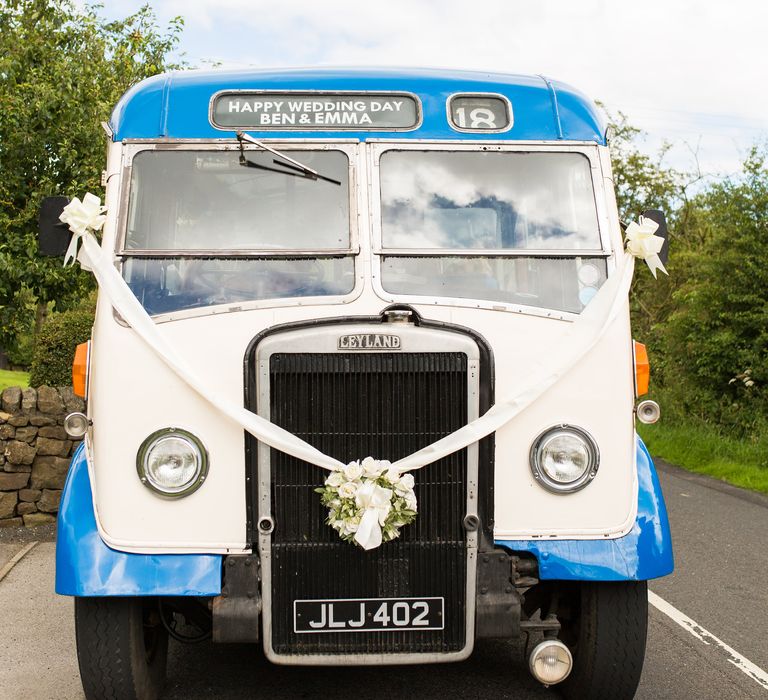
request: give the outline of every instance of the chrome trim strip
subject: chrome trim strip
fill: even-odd
[[[489,257],[563,257],[570,258],[593,257],[609,257],[611,253],[598,249],[572,249],[566,250],[534,249],[452,249],[430,248],[394,248],[388,249],[374,248],[372,252],[378,255],[389,256],[424,257],[430,256],[443,257],[451,256],[468,257],[472,256]]]
[[[304,257],[309,256],[317,258],[344,257],[358,254],[360,251],[359,247],[351,249],[260,249],[130,249],[118,251],[118,257],[172,258],[192,258],[196,257],[209,258],[263,258]]]
[[[230,150],[240,150],[235,137],[227,137],[183,138],[157,137],[155,138],[126,138],[118,142],[125,145],[158,145],[168,147],[176,145],[183,145],[220,144],[233,146]],[[324,138],[325,134],[319,133],[317,138],[297,138],[282,136],[260,138],[259,141],[270,142],[286,142],[300,144],[316,144],[319,148],[326,144],[358,144],[360,139],[352,138]],[[234,133],[236,129],[229,129]]]
[[[507,140],[493,139],[479,139],[475,140],[465,139],[430,139],[426,138],[420,139],[409,138],[405,140],[395,137],[366,138],[365,143],[376,144],[413,144],[470,146],[470,150],[488,150],[492,149],[503,150],[497,147],[511,146],[523,151],[530,148],[534,150],[548,150],[564,152],[592,148],[600,145],[594,141],[550,140],[531,140],[511,139]]]
[[[282,665],[399,665],[429,663],[446,663],[463,660],[471,656],[474,646],[476,579],[478,532],[466,532],[467,571],[465,609],[465,647],[459,651],[446,653],[346,654],[277,654],[272,647],[271,592],[271,533],[259,535],[258,548],[261,562],[262,630],[264,653],[271,662]],[[270,420],[270,384],[269,367],[271,355],[276,352],[293,351],[299,346],[303,352],[339,353],[336,342],[339,335],[381,332],[382,324],[348,324],[303,329],[272,335],[262,341],[256,351],[258,415]],[[402,325],[396,329],[402,340],[402,352],[462,352],[467,355],[468,421],[479,417],[479,349],[471,337],[452,332]],[[259,442],[257,460],[258,500],[255,519],[273,518],[271,510],[271,477],[270,448]],[[477,515],[478,503],[478,443],[467,447],[467,496],[466,515]]]

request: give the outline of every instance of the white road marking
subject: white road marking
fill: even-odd
[[[37,541],[33,541],[19,551],[0,571],[0,581],[2,581],[5,577],[24,556],[35,547],[38,543]]]
[[[732,648],[658,595],[649,590],[648,595],[649,602],[661,612],[665,614],[676,623],[706,645],[713,645],[723,651],[727,657],[727,660],[768,691],[768,673]]]

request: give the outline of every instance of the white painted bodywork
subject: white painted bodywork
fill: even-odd
[[[177,377],[114,314],[103,298],[99,299],[91,349],[89,415],[94,424],[89,439],[89,460],[98,530],[108,545],[118,550],[140,552],[239,552],[247,548],[244,430],[216,412]],[[523,413],[496,433],[495,535],[506,539],[553,538],[611,538],[626,534],[634,522],[637,504],[633,407],[634,388],[628,305],[594,350],[578,366]],[[174,344],[192,368],[208,379],[209,386],[232,402],[244,401],[244,357],[250,341],[260,332],[277,324],[324,318],[377,315],[394,300],[411,304],[423,317],[472,328],[489,342],[495,358],[496,400],[506,399],[525,376],[528,358],[544,356],[558,344],[574,315],[480,301],[397,297],[384,293],[378,283],[377,203],[370,204],[376,191],[376,155],[391,144],[347,144],[337,145],[349,153],[353,173],[353,245],[359,245],[356,289],[346,298],[275,300],[191,310],[157,317],[159,330]],[[168,501],[142,486],[136,471],[136,452],[148,434],[167,426],[183,427],[198,436],[209,450],[210,470],[204,486],[188,497]],[[537,485],[528,466],[531,443],[543,430],[561,422],[582,426],[596,439],[601,455],[600,468],[593,482],[577,493],[559,496]],[[577,149],[589,155],[592,165],[605,251],[622,249],[607,149],[590,144],[548,144],[537,147],[557,150]],[[116,142],[109,149],[107,194],[108,218],[104,231],[103,248],[116,251],[122,185],[126,177],[124,146]],[[530,150],[538,146],[527,143],[502,147]],[[427,147],[424,142],[410,142],[397,147]],[[141,147],[137,144],[125,147],[129,152]]]

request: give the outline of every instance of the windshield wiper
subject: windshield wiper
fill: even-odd
[[[282,173],[286,175],[296,176],[314,180],[323,180],[339,186],[341,186],[341,181],[322,175],[313,169],[286,155],[266,144],[241,131],[237,131],[236,136],[240,144],[240,164],[246,167],[252,167],[269,171]],[[247,159],[244,154],[244,141],[258,146],[283,160],[273,159],[273,163],[282,167],[296,172],[294,173],[257,164]]]
[[[271,172],[274,172],[289,176],[302,178],[303,179],[310,179],[308,176],[300,172],[290,172],[282,169],[259,164],[251,160],[246,158],[244,154],[241,154],[239,160],[239,164],[244,167],[263,170]],[[288,167],[287,164],[281,163],[275,159],[273,162],[283,165],[284,167]]]

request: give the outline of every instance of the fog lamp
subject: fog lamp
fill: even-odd
[[[64,420],[64,429],[68,436],[77,439],[82,438],[86,433],[90,424],[90,422],[85,414],[78,412],[74,412],[67,415]]]
[[[636,414],[639,421],[646,424],[652,424],[657,422],[660,417],[660,407],[655,401],[649,400],[644,400],[637,405]]]
[[[556,684],[564,680],[570,673],[573,663],[571,652],[564,643],[558,640],[544,640],[535,647],[529,658],[529,668],[534,677],[540,682],[546,685]]]
[[[596,475],[599,464],[599,451],[593,438],[584,430],[575,426],[561,425],[546,430],[533,443],[530,455],[530,464],[535,479],[545,488],[553,492],[566,493],[576,491],[587,485]]]
[[[188,495],[198,489],[205,480],[208,470],[208,455],[201,441],[188,431],[176,428],[166,428],[152,434],[142,443],[137,456],[137,469],[140,480],[147,487],[159,494],[168,497],[180,497]]]

